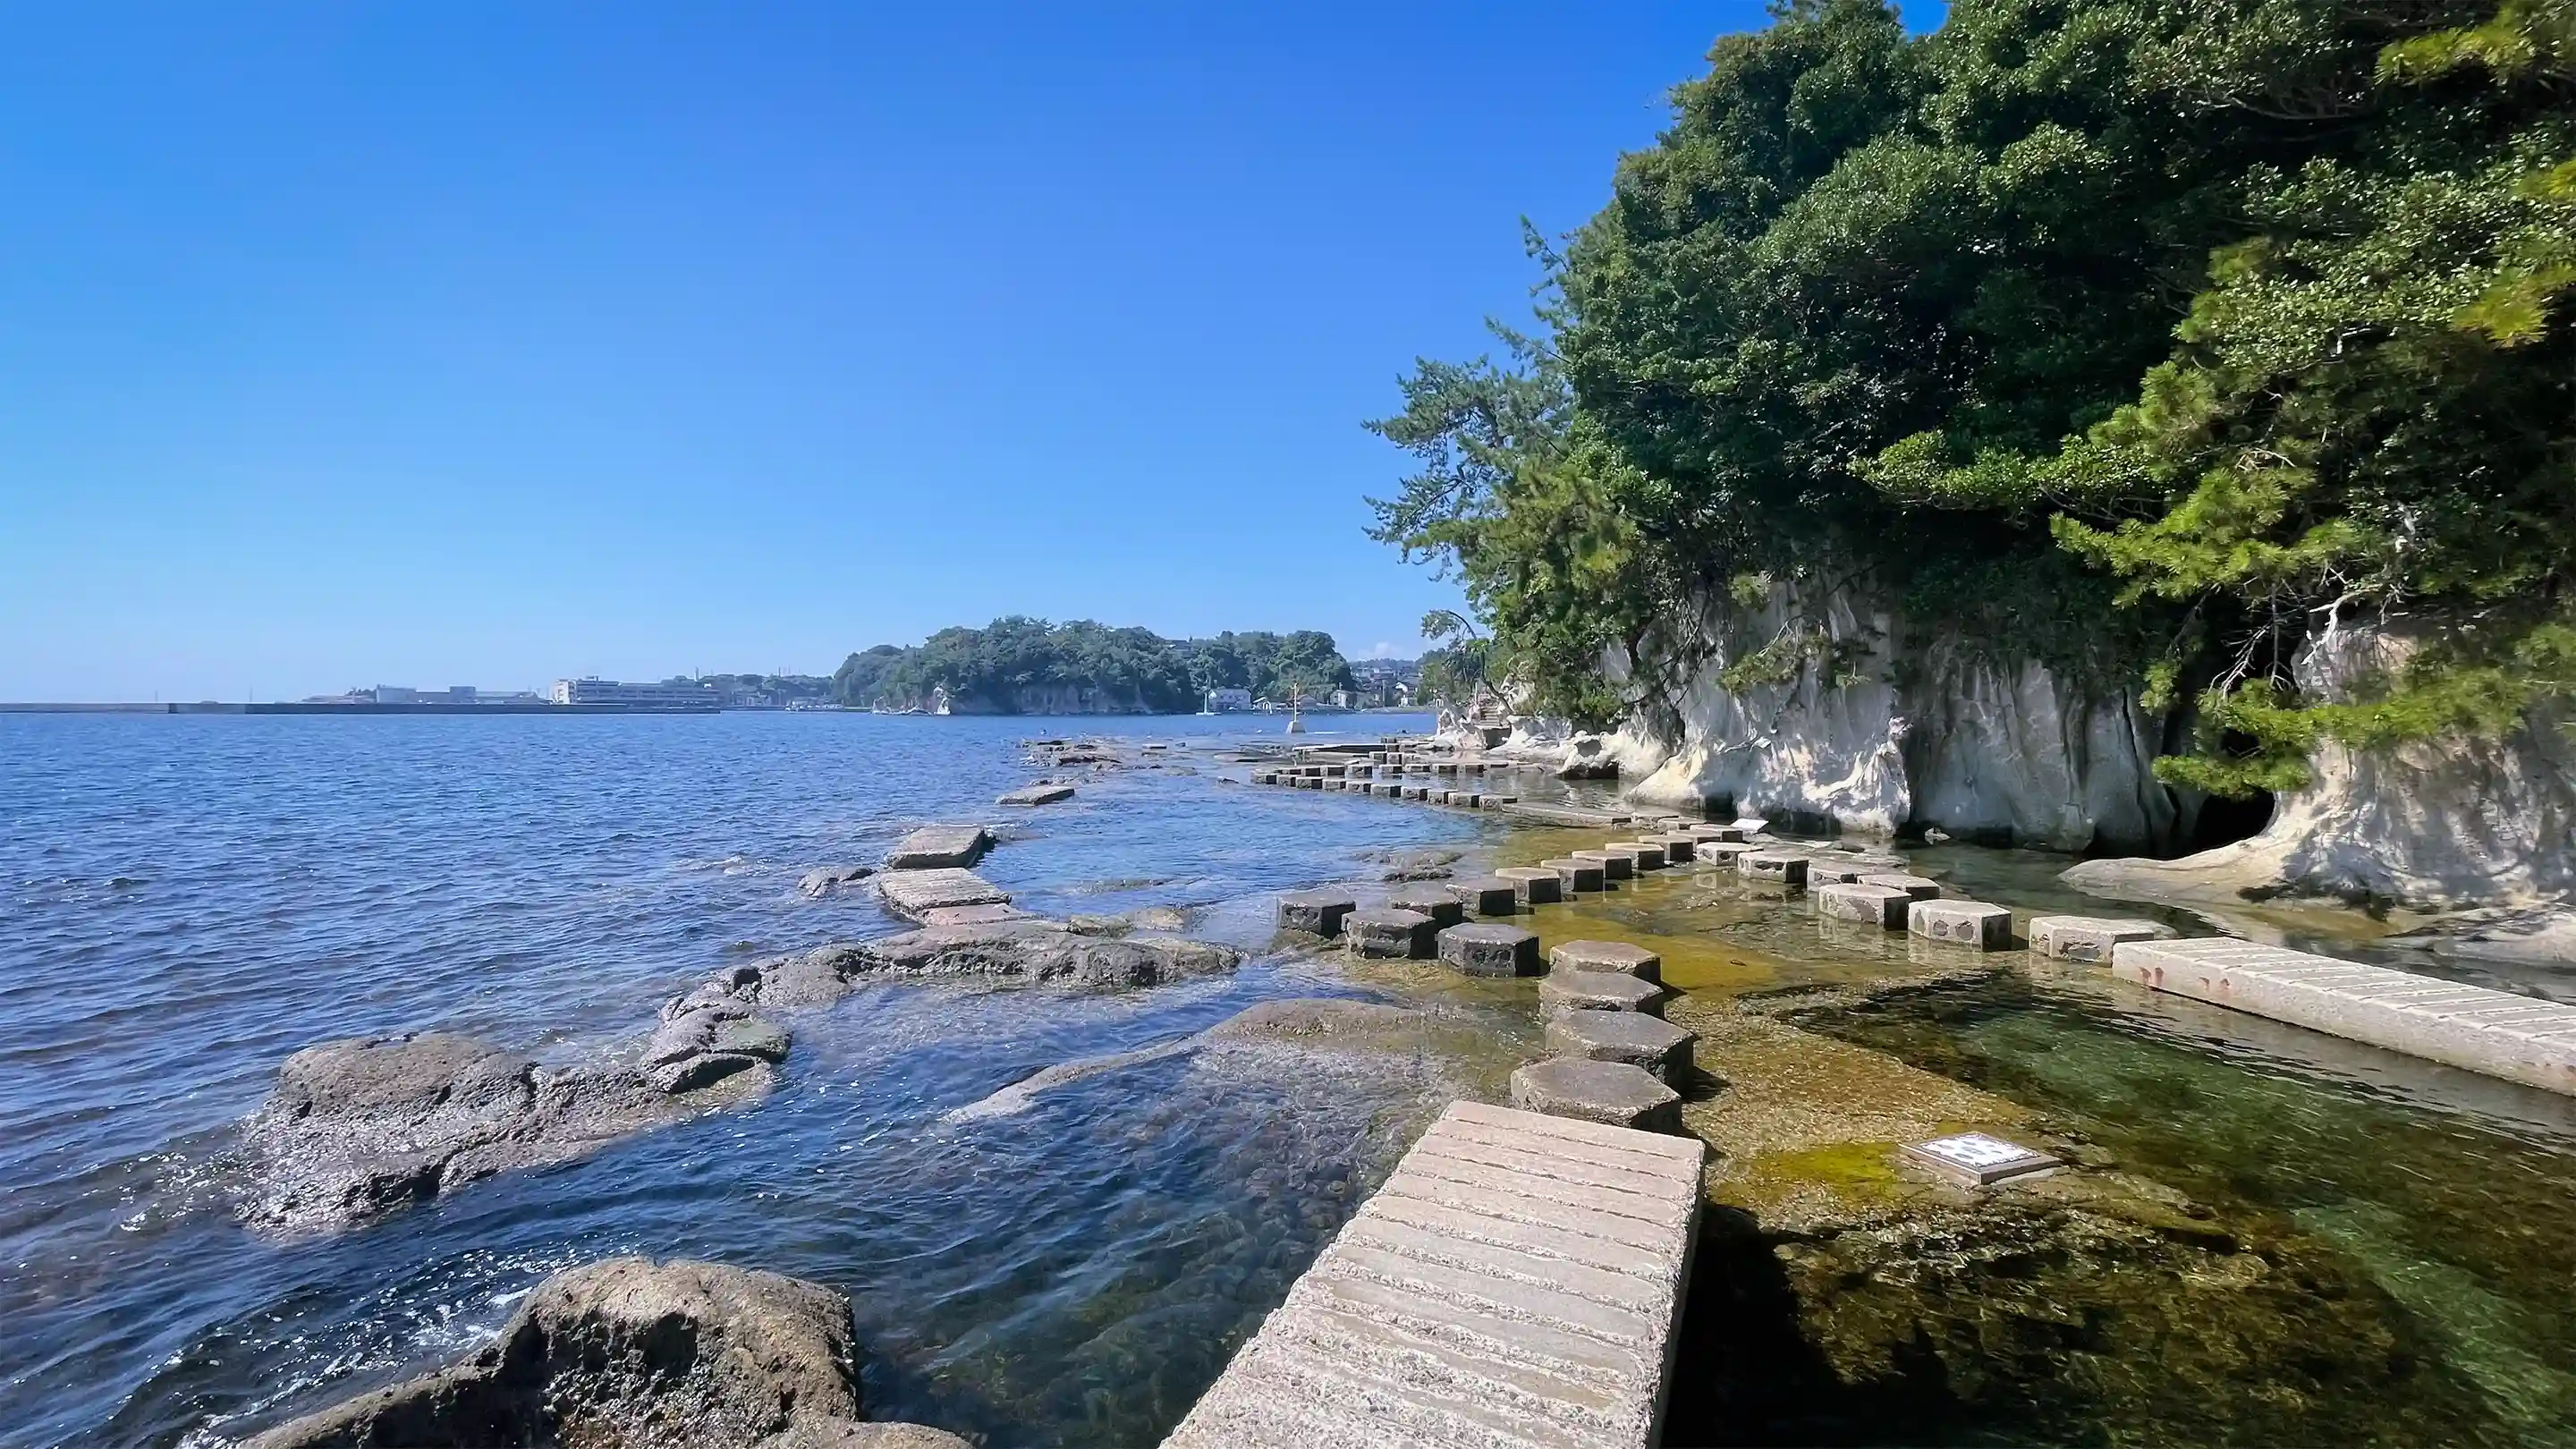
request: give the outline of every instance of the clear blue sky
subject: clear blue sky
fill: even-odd
[[[1562,232],[1602,204],[1617,153],[1646,143],[1715,34],[1763,22],[1759,4],[485,5],[13,6],[0,35],[0,698],[279,698],[372,682],[527,686],[575,672],[652,678],[687,669],[832,669],[848,650],[1010,612],[1145,625],[1167,634],[1319,626],[1352,653],[1417,651],[1416,619],[1453,596],[1364,537],[1364,495],[1389,488],[1401,459],[1357,424],[1388,409],[1413,357],[1481,351],[1480,318],[1527,307],[1518,217]]]

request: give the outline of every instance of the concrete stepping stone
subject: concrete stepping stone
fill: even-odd
[[[1635,873],[1635,857],[1624,852],[1615,850],[1580,850],[1572,853],[1574,859],[1592,864],[1599,868],[1605,881],[1630,879]]]
[[[1738,856],[1736,864],[1740,875],[1757,882],[1793,887],[1806,885],[1810,859],[1804,854],[1773,850],[1760,850]]]
[[[1557,970],[1550,973],[1540,984],[1541,1009],[1549,1012],[1577,1010],[1639,1012],[1660,1017],[1666,992],[1657,984],[1617,971]]]
[[[1458,924],[1464,919],[1464,906],[1443,884],[1410,885],[1391,894],[1388,904],[1393,908],[1425,915],[1433,921],[1436,929]]]
[[[1911,934],[1944,943],[1960,945],[1986,951],[2011,949],[2012,943],[2012,913],[2008,908],[1971,901],[1937,900],[1917,900],[1909,905],[1908,928]]]
[[[1744,833],[1736,826],[1704,823],[1691,826],[1690,831],[1700,843],[1740,843]]]
[[[1740,869],[1740,858],[1760,848],[1742,841],[1702,842],[1697,851],[1698,860],[1721,869]]]
[[[1813,896],[1819,915],[1829,919],[1862,922],[1890,930],[1907,930],[1913,897],[1906,892],[1889,887],[1857,883],[1834,883],[1813,887]]]
[[[975,825],[932,825],[915,830],[898,842],[889,852],[886,863],[889,870],[905,870],[972,866],[993,844],[992,836],[982,827]]]
[[[1558,1058],[1519,1068],[1512,1073],[1508,1087],[1513,1107],[1624,1128],[1678,1134],[1681,1130],[1679,1093],[1640,1067],[1624,1063],[1572,1058]]]
[[[1598,893],[1603,887],[1602,867],[1599,862],[1582,860],[1572,857],[1560,857],[1542,861],[1542,865],[1555,870],[1560,878],[1563,894],[1591,892]]]
[[[1595,940],[1577,940],[1560,943],[1547,953],[1551,970],[1601,972],[1629,975],[1643,981],[1660,984],[1660,958],[1658,954],[1628,942]]]
[[[1371,959],[1427,959],[1434,953],[1437,926],[1431,917],[1414,911],[1390,907],[1351,911],[1342,920],[1342,935],[1351,954]]]
[[[1549,1020],[1545,1033],[1546,1048],[1555,1056],[1623,1063],[1641,1068],[1667,1084],[1678,1086],[1691,1080],[1694,1033],[1642,1012],[1576,1010],[1556,1013]]]
[[[1510,794],[1486,794],[1482,801],[1484,808],[1498,808],[1518,803],[1518,797]]]
[[[1899,873],[1874,873],[1863,875],[1857,883],[1881,886],[1902,890],[1915,900],[1936,900],[1942,897],[1943,889],[1937,882],[1918,875]]]
[[[2089,963],[2110,963],[2118,943],[2170,938],[2177,933],[2155,921],[2074,916],[2043,916],[2032,919],[2027,927],[2031,950],[2040,956]]]
[[[1007,792],[997,797],[997,804],[1012,806],[1039,806],[1058,802],[1072,797],[1075,793],[1075,786],[1056,783],[1042,783]]]
[[[1697,841],[1695,836],[1687,831],[1676,831],[1650,836],[1645,843],[1660,845],[1663,849],[1667,864],[1680,864],[1694,860]]]
[[[1644,841],[1615,841],[1607,844],[1604,849],[1629,854],[1634,870],[1639,873],[1663,869],[1668,863],[1662,846]]]
[[[1558,903],[1563,897],[1563,883],[1556,870],[1544,867],[1505,867],[1494,871],[1494,877],[1512,882],[1515,887],[1519,906],[1526,907]]]
[[[1538,936],[1522,928],[1490,923],[1473,923],[1448,927],[1437,932],[1438,959],[1465,975],[1484,977],[1513,977],[1539,974]]]
[[[1519,892],[1513,881],[1490,875],[1456,879],[1446,883],[1448,889],[1469,914],[1480,917],[1513,915],[1518,911]]]
[[[1427,802],[1430,794],[1429,787],[1421,785],[1408,785],[1403,788],[1402,798],[1408,801]]]
[[[1310,890],[1285,894],[1279,899],[1278,920],[1280,928],[1328,937],[1338,935],[1346,918],[1356,907],[1355,899],[1346,894],[1329,890]]]
[[[1008,903],[1010,895],[965,869],[947,868],[890,870],[875,877],[882,901],[895,913],[915,921],[924,921],[926,913],[934,909]]]
[[[1874,873],[1869,868],[1856,865],[1838,857],[1811,857],[1808,865],[1806,882],[1811,889],[1825,885],[1858,883],[1864,874]]]

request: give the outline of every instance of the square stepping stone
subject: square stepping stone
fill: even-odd
[[[1349,912],[1342,921],[1342,933],[1351,954],[1374,959],[1428,959],[1434,952],[1437,927],[1431,917],[1418,912],[1390,907]]]
[[[1913,898],[1906,892],[1889,887],[1857,883],[1835,883],[1814,887],[1814,899],[1819,915],[1830,919],[1863,922],[1891,930],[1906,930]]]
[[[1936,900],[1942,898],[1943,890],[1937,882],[1918,875],[1892,872],[1863,874],[1858,883],[1888,887],[1905,891],[1913,900]]]
[[[1429,787],[1421,785],[1408,785],[1403,788],[1402,798],[1409,801],[1427,802],[1429,795]]]
[[[1631,860],[1633,870],[1639,873],[1662,869],[1668,864],[1663,846],[1643,841],[1614,841],[1604,846],[1605,850],[1627,854]]]
[[[953,868],[890,870],[875,877],[882,900],[893,913],[918,921],[923,919],[927,911],[943,908],[1008,903],[1009,895],[968,870]]]
[[[1908,908],[1908,929],[1912,934],[1936,941],[1989,951],[2012,948],[2012,912],[2007,908],[1970,901],[1916,900]]]
[[[1329,890],[1311,890],[1285,894],[1279,899],[1278,920],[1280,928],[1329,937],[1339,934],[1344,920],[1356,907],[1356,901],[1349,895]]]
[[[1445,883],[1448,889],[1470,915],[1507,917],[1516,913],[1519,907],[1519,892],[1514,882],[1494,875],[1455,879]]]
[[[1804,887],[1808,878],[1809,858],[1803,854],[1772,850],[1760,850],[1746,853],[1736,858],[1739,875],[1757,882],[1793,887]]]
[[[1555,970],[1540,983],[1541,1008],[1549,1012],[1581,1010],[1639,1012],[1660,1017],[1666,992],[1657,984],[1617,971]]]
[[[2041,956],[2087,963],[2109,963],[2118,943],[2168,938],[2176,934],[2170,929],[2150,920],[2060,916],[2043,916],[2032,919],[2027,930],[2032,951]]]
[[[1518,797],[1510,794],[1488,794],[1483,797],[1482,803],[1485,808],[1495,808],[1518,803]]]
[[[1576,1010],[1556,1013],[1549,1020],[1545,1034],[1546,1049],[1556,1056],[1622,1063],[1638,1067],[1671,1086],[1689,1082],[1692,1072],[1691,1048],[1697,1034],[1641,1012]]]
[[[1660,958],[1658,954],[1628,942],[1592,940],[1575,940],[1561,943],[1549,950],[1548,958],[1552,970],[1606,972],[1628,975],[1647,982],[1660,984]]]
[[[1906,1145],[1900,1148],[1900,1159],[1952,1181],[1971,1186],[1984,1186],[2000,1181],[2053,1171],[2064,1164],[2054,1157],[1984,1133],[1970,1133]]]
[[[1663,848],[1667,864],[1678,864],[1692,861],[1695,855],[1696,837],[1687,831],[1676,831],[1653,836],[1647,843],[1659,845]]]
[[[915,830],[898,842],[889,852],[886,863],[888,870],[904,870],[971,866],[993,845],[993,839],[983,827],[974,825],[934,825]]]
[[[1553,869],[1559,874],[1564,893],[1600,892],[1604,885],[1602,867],[1599,862],[1582,860],[1572,857],[1561,857],[1542,861],[1543,865]]]
[[[1807,884],[1812,888],[1825,885],[1857,883],[1868,870],[1837,857],[1811,857],[1807,871]]]
[[[1514,883],[1519,905],[1526,907],[1557,903],[1562,899],[1563,888],[1561,879],[1555,869],[1543,867],[1506,867],[1495,871],[1494,876]]]
[[[1522,1109],[1626,1128],[1671,1133],[1681,1132],[1678,1092],[1634,1064],[1559,1057],[1514,1070],[1509,1085],[1511,1104]]]
[[[1484,977],[1511,977],[1537,975],[1540,969],[1537,935],[1521,928],[1489,923],[1472,923],[1449,927],[1436,933],[1438,959],[1463,974]]]
[[[1744,832],[1736,826],[1705,823],[1690,827],[1690,831],[1700,843],[1741,843]]]
[[[1427,883],[1401,888],[1391,895],[1388,904],[1394,908],[1428,916],[1438,928],[1459,924],[1464,918],[1464,905],[1441,883]]]
[[[1572,858],[1595,865],[1600,869],[1605,881],[1626,880],[1635,875],[1635,861],[1632,855],[1617,850],[1580,850],[1572,853]]]

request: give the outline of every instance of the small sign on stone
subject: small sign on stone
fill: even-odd
[[[1977,1186],[2053,1171],[2064,1164],[2054,1157],[1984,1133],[1968,1133],[1900,1147],[1900,1156],[1906,1161],[1964,1185]]]

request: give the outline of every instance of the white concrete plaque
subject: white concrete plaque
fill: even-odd
[[[2061,1165],[2057,1158],[1983,1133],[1970,1133],[1902,1147],[1901,1155],[1909,1161],[1970,1185],[1984,1185],[2005,1179],[2049,1171]]]

